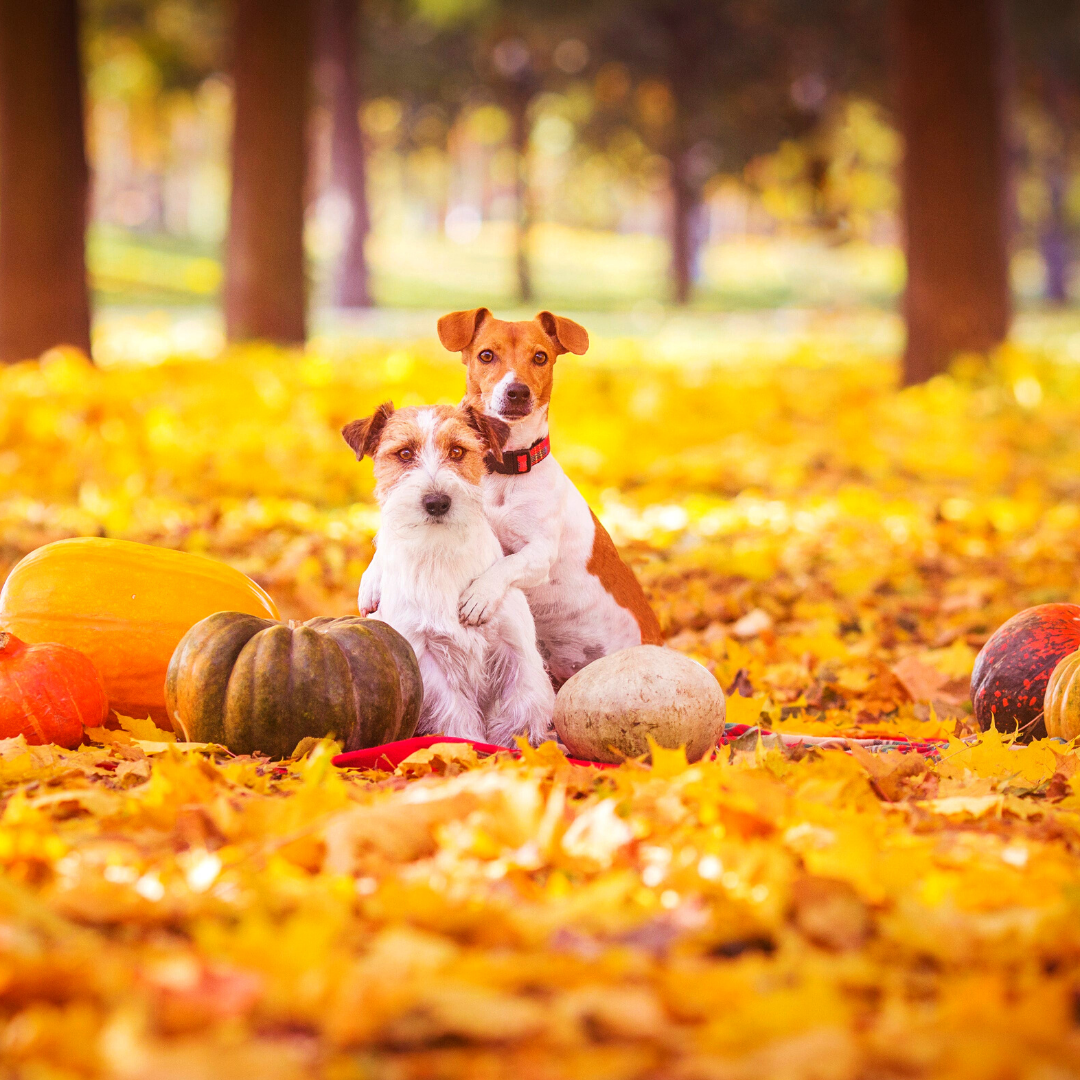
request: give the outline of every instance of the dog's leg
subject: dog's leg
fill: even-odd
[[[515,738],[524,734],[533,746],[553,737],[552,722],[555,694],[536,645],[534,625],[524,595],[516,591],[508,597],[500,612],[489,668],[492,680],[492,703],[488,711],[487,726],[490,741],[502,745],[512,746]]]
[[[483,716],[477,701],[458,687],[439,661],[425,650],[418,657],[424,690],[424,701],[416,735],[444,735],[487,742]]]
[[[358,593],[358,605],[359,613],[363,616],[368,616],[378,609],[381,597],[382,570],[377,546],[374,555],[362,576]]]

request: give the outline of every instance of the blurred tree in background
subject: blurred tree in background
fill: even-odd
[[[1008,186],[1006,35],[1004,0],[954,0],[946,6],[933,0],[895,0],[894,11],[901,126],[905,147],[902,182],[908,278],[904,301],[908,332],[904,374],[905,383],[920,382],[941,371],[955,353],[985,351],[1005,340],[1012,315],[1008,266]]]
[[[307,293],[318,310],[382,304],[434,307],[542,299],[551,305],[647,312],[670,300],[703,308],[895,304],[905,286],[902,241],[908,249],[909,379],[937,371],[955,349],[984,347],[1001,337],[1009,319],[1008,285],[1024,304],[1042,297],[1061,304],[1074,294],[1072,243],[1080,212],[1080,17],[1070,0],[963,0],[952,21],[916,0],[872,0],[362,0],[321,0],[279,6],[238,0],[86,0],[81,8],[90,186],[87,264],[99,302],[214,305],[224,292],[230,335],[303,339]],[[70,116],[80,80],[75,51],[50,50],[51,78],[20,77],[28,62],[13,22],[5,31],[11,87],[2,95],[3,159],[26,161],[0,184],[0,254],[27,251],[26,228],[49,282],[73,280],[81,243],[77,130],[28,118],[35,110]],[[49,154],[73,168],[47,168],[62,215],[19,210],[47,180],[24,182]],[[85,303],[75,326],[53,317],[44,338],[87,342]],[[42,322],[28,303],[11,300],[0,327]],[[7,356],[28,355],[42,343],[13,338]],[[76,288],[31,291],[57,305]],[[12,272],[29,283],[30,266],[15,253]]]
[[[0,237],[0,362],[35,356],[58,342],[70,343],[90,352],[90,313],[83,242],[88,184],[84,139],[82,85],[76,0],[1,0],[0,5],[0,207],[4,208]]]
[[[832,106],[846,94],[880,95],[883,45],[874,3],[840,0],[804,4],[775,0],[750,4],[737,0],[605,0],[594,10],[594,33],[604,56],[619,67],[607,67],[596,130],[609,135],[613,119],[632,125],[666,166],[673,297],[678,304],[690,300],[702,233],[700,210],[706,184],[719,172],[738,175],[756,158],[802,138],[810,149],[805,174],[814,192],[813,215],[823,222],[824,189],[828,181],[828,165],[820,144],[823,126]]]
[[[235,111],[232,145],[232,178],[224,296],[226,331],[229,340],[264,339],[288,344],[304,342],[306,334],[306,287],[303,244],[306,141],[309,77],[313,43],[313,9],[309,0],[237,0],[232,46]]]
[[[1054,304],[1063,304],[1069,299],[1069,283],[1077,225],[1080,221],[1080,144],[1077,137],[1080,132],[1080,7],[1071,0],[1028,0],[1012,5],[1012,38],[1016,53],[1018,122],[1016,126],[1018,158],[1017,204],[1020,241],[1039,248],[1045,268],[1045,297]]]
[[[364,308],[373,306],[365,248],[370,228],[370,214],[367,196],[366,155],[359,125],[360,96],[358,83],[359,51],[358,19],[359,5],[356,0],[319,0],[317,74],[320,92],[330,115],[330,159],[328,189],[337,193],[343,204],[346,236],[334,299],[343,308]]]

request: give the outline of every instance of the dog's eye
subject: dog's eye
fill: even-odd
[[[465,450],[460,446],[452,446],[448,453],[449,460],[459,461],[465,456]]]
[[[538,351],[533,358],[533,362],[538,366],[542,366],[547,363],[548,358],[547,354],[542,351]]]
[[[489,364],[495,360],[494,353],[489,349],[484,349],[478,355],[478,359],[485,364]]]
[[[414,451],[410,448],[406,447],[397,451],[397,456],[401,461],[406,462],[411,461],[414,456]]]

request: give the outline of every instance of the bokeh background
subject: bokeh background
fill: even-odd
[[[289,619],[352,613],[378,522],[369,461],[356,462],[339,429],[390,398],[399,406],[461,399],[464,370],[434,336],[439,313],[485,305],[504,317],[554,309],[589,328],[589,353],[558,357],[551,413],[553,451],[639,576],[671,646],[705,664],[726,692],[726,720],[749,727],[716,761],[688,768],[679,750],[656,751],[651,769],[569,770],[552,744],[521,761],[421,754],[396,775],[331,769],[327,742],[301,761],[274,763],[177,746],[138,716],[76,751],[0,744],[0,1080],[432,1080],[872,1080],[1080,1080],[1080,759],[1074,745],[980,730],[969,700],[974,659],[998,626],[1029,605],[1080,600],[1080,282],[1074,266],[1080,210],[1080,4],[1067,0],[0,0],[0,577],[35,547],[69,536],[108,536],[212,555],[255,577]],[[806,735],[846,740],[851,752],[802,745]]]
[[[586,358],[560,357],[553,414],[556,453],[641,574],[669,634],[723,664],[738,620],[760,610],[779,628],[818,619],[836,641],[855,626],[883,648],[965,646],[955,678],[993,627],[1023,603],[1075,598],[1080,332],[1074,259],[1080,204],[1080,10],[1064,0],[754,0],[43,0],[33,6],[0,0],[0,360],[0,512],[0,573],[37,545],[71,534],[104,534],[215,554],[253,574],[292,616],[351,611],[377,523],[369,468],[352,460],[338,429],[389,397],[401,404],[458,399],[463,375],[433,335],[437,314],[479,304],[518,318],[548,307],[584,322],[594,343]]]
[[[943,351],[994,344],[1008,328],[1006,289],[1026,312],[1075,300],[1072,248],[1080,207],[1076,129],[1080,97],[1080,33],[1076,8],[1065,0],[964,0],[943,10],[915,0],[760,0],[589,0],[551,3],[487,0],[329,0],[234,5],[223,0],[84,0],[80,7],[51,0],[39,12],[10,5],[9,98],[32,98],[35,81],[70,83],[77,54],[64,37],[80,33],[89,204],[86,259],[99,329],[118,311],[165,310],[182,322],[181,342],[211,351],[221,339],[231,200],[256,199],[257,228],[290,238],[262,268],[307,293],[309,323],[249,326],[238,312],[234,336],[297,338],[341,323],[333,316],[375,307],[396,317],[358,322],[364,332],[430,332],[428,322],[403,313],[463,306],[541,305],[621,316],[613,325],[632,334],[652,330],[674,303],[695,312],[896,309],[905,286],[905,246],[939,302],[972,308],[967,327],[927,347],[939,369]],[[8,141],[54,139],[57,159],[76,162],[82,141],[59,91],[10,104]],[[917,259],[920,239],[956,250],[951,267]],[[3,347],[7,360],[42,351],[32,337]],[[9,219],[34,217],[33,191],[25,206],[7,199]],[[243,225],[234,212],[236,261],[243,260]],[[902,210],[906,188],[914,237],[906,237]]]

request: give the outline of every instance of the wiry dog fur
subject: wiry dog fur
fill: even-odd
[[[418,734],[444,734],[509,746],[521,734],[535,745],[549,737],[555,695],[537,647],[534,622],[522,590],[511,587],[484,625],[464,625],[458,616],[461,592],[502,558],[503,551],[485,515],[481,483],[486,473],[484,458],[489,452],[498,456],[509,431],[506,425],[471,409],[442,406],[395,410],[388,402],[368,418],[352,422],[342,432],[358,458],[372,456],[382,520],[375,544],[380,593],[375,614],[409,639],[419,662],[425,689]]]

